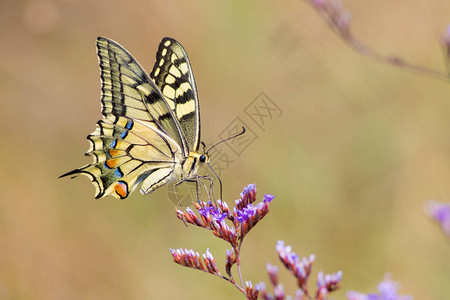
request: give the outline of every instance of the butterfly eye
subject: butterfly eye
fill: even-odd
[[[199,158],[200,162],[204,163],[206,160],[206,155],[202,154]]]

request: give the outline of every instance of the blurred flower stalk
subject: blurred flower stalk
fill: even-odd
[[[376,51],[365,44],[353,35],[350,28],[352,17],[351,12],[344,8],[342,2],[339,0],[303,0],[313,7],[324,21],[326,22],[329,28],[347,44],[359,53],[378,62],[392,65],[428,75],[446,81],[450,81],[450,26],[449,24],[445,32],[441,34],[439,42],[444,52],[444,58],[447,69],[447,73],[419,65],[407,62],[398,55],[385,55]]]
[[[240,251],[245,237],[255,225],[265,217],[269,211],[269,205],[275,196],[268,194],[264,195],[263,200],[256,204],[256,188],[255,184],[249,184],[243,191],[231,210],[226,203],[221,200],[214,201],[210,200],[206,202],[199,200],[193,204],[196,211],[188,207],[184,210],[176,209],[177,217],[184,222],[202,228],[210,230],[214,236],[223,240],[230,244],[231,249],[226,250],[224,268],[226,272],[221,272],[217,266],[215,257],[208,249],[201,255],[194,250],[182,249],[170,249],[175,262],[183,266],[203,271],[219,277],[233,284],[248,299],[285,299],[290,296],[285,295],[283,284],[278,281],[278,268],[270,264],[267,265],[267,270],[272,289],[269,292],[264,283],[253,285],[251,281],[244,281],[241,270]],[[298,255],[292,251],[291,246],[285,246],[284,241],[279,241],[276,246],[279,257],[285,268],[290,271],[297,281],[298,288],[294,299],[326,299],[328,294],[340,288],[339,283],[342,277],[342,271],[325,276],[322,272],[318,273],[315,293],[311,294],[308,288],[308,282],[315,256],[311,255],[307,258],[300,259]],[[232,269],[236,265],[238,280],[233,276]]]

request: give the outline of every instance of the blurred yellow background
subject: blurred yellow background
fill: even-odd
[[[229,154],[234,161],[222,174],[224,198],[231,205],[247,183],[256,183],[260,200],[265,192],[275,194],[270,213],[247,237],[242,250],[243,273],[246,280],[268,282],[265,267],[267,262],[279,264],[275,249],[276,240],[283,240],[302,256],[316,254],[311,290],[318,270],[328,273],[343,270],[343,288],[332,297],[343,300],[347,290],[374,291],[387,271],[402,285],[401,294],[411,294],[416,299],[450,299],[450,245],[438,227],[423,214],[423,203],[429,199],[450,201],[450,118],[449,83],[419,74],[376,63],[358,55],[331,32],[311,7],[301,1],[166,1],[8,0],[0,2],[0,74],[2,142],[0,179],[3,184],[0,206],[0,299],[159,299],[163,298],[214,299],[243,298],[229,283],[207,274],[174,264],[168,248],[192,248],[200,252],[210,248],[222,270],[227,245],[207,232],[191,226],[187,228],[177,218],[165,187],[146,197],[138,193],[123,201],[110,197],[95,201],[93,187],[87,179],[56,179],[61,174],[90,162],[83,154],[89,146],[85,136],[93,131],[100,116],[100,82],[95,43],[97,35],[112,38],[129,50],[147,71],[151,71],[159,41],[165,36],[173,37],[184,45],[192,63],[200,96],[203,141],[214,140],[237,116],[247,123],[257,137],[240,156]],[[347,1],[343,5],[353,13],[352,31],[367,44],[385,54],[396,53],[409,61],[444,70],[442,54],[436,39],[450,20],[450,2],[445,0]],[[262,91],[283,111],[262,130],[245,114],[245,109]],[[287,292],[294,293],[294,279],[280,270]]]

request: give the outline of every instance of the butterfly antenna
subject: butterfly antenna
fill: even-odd
[[[204,148],[204,151],[206,154],[215,147],[220,144],[227,141],[235,138],[244,134],[246,131],[245,127],[242,127],[242,132],[227,138],[218,142],[212,146],[206,151],[205,152],[206,146],[204,142],[201,142]],[[220,178],[208,162],[209,169],[210,168],[213,173],[217,178],[219,182],[220,192],[220,197],[221,201],[223,199],[222,188],[222,182]]]
[[[212,149],[218,145],[229,140],[233,139],[242,135],[246,132],[246,130],[244,126],[242,128],[242,132],[239,133],[233,136],[227,138],[218,142],[209,148],[205,153],[207,153]],[[202,146],[203,144],[205,148],[205,145],[202,141]]]

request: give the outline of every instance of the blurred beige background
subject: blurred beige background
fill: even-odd
[[[89,146],[85,136],[92,132],[100,115],[100,80],[94,40],[100,35],[112,38],[126,47],[149,72],[152,68],[158,43],[164,35],[176,38],[185,46],[192,62],[200,95],[203,140],[214,140],[237,116],[243,119],[258,137],[223,173],[224,197],[231,205],[246,184],[256,182],[261,199],[264,193],[275,194],[270,213],[247,237],[242,250],[243,276],[254,283],[267,280],[265,266],[267,262],[279,264],[274,247],[278,239],[285,240],[300,256],[315,254],[314,278],[320,269],[327,273],[343,270],[343,289],[333,295],[334,299],[344,299],[347,290],[374,291],[387,271],[402,284],[401,294],[411,294],[416,299],[450,299],[450,245],[436,225],[423,214],[423,203],[429,199],[450,201],[450,118],[449,83],[374,62],[358,55],[332,34],[313,9],[301,1],[128,1],[44,0],[22,1],[2,0],[0,4],[0,76],[2,141],[0,178],[3,185],[0,206],[0,299],[154,299],[183,297],[187,299],[229,299],[242,297],[231,285],[210,275],[173,264],[168,248],[192,248],[200,252],[210,248],[219,266],[223,266],[226,244],[200,229],[185,226],[177,220],[165,187],[147,197],[136,193],[124,201],[110,198],[95,200],[93,187],[87,179],[56,179],[60,174],[90,162],[83,155]],[[343,3],[353,13],[352,30],[367,44],[386,54],[395,53],[410,61],[443,70],[443,61],[437,38],[450,21],[450,2],[443,0],[360,1],[348,0]],[[284,113],[268,122],[264,131],[251,122],[244,110],[260,92],[265,92]],[[280,270],[287,290],[293,293],[294,281],[286,272]]]

